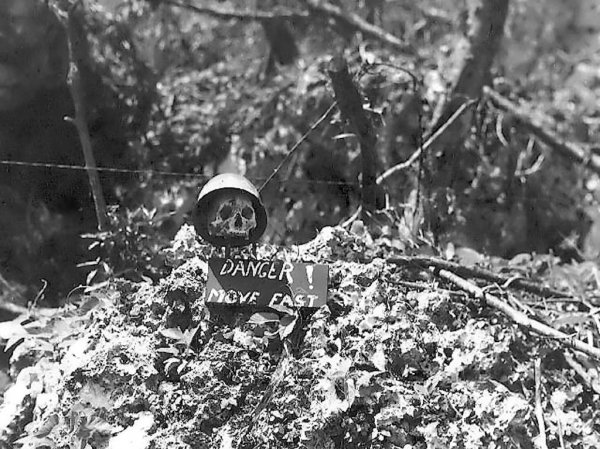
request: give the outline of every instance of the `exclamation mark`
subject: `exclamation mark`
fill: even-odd
[[[309,284],[309,289],[313,290],[313,274],[314,266],[311,265],[307,265],[306,267],[307,277]]]

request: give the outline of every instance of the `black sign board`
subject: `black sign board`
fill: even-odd
[[[206,302],[216,304],[244,305],[262,307],[280,306],[295,307],[319,307],[326,304],[327,296],[328,266],[321,264],[298,263],[276,260],[236,259],[211,258],[208,262],[209,270],[206,291]]]

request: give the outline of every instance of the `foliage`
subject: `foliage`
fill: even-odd
[[[165,271],[164,260],[160,254],[160,249],[166,242],[157,228],[156,210],[151,211],[139,206],[136,210],[122,212],[116,207],[110,207],[108,211],[108,230],[91,234],[83,235],[83,238],[93,240],[87,249],[99,255],[95,260],[80,264],[80,267],[87,267],[91,269],[87,276],[87,285],[91,286],[112,277],[138,278],[146,276],[157,280]]]
[[[14,389],[27,384],[33,375],[42,388],[29,390],[28,397],[34,400],[33,417],[17,447],[32,447],[43,442],[51,447],[113,447],[134,435],[139,447],[229,447],[234,440],[240,448],[407,447],[532,447],[539,432],[534,412],[535,385],[532,360],[540,357],[542,364],[542,404],[549,447],[557,447],[561,438],[565,447],[594,448],[600,441],[596,390],[580,380],[565,362],[560,344],[524,333],[497,313],[452,291],[442,289],[413,270],[407,270],[385,263],[385,257],[395,252],[379,238],[365,244],[366,238],[337,228],[326,228],[315,240],[298,249],[302,259],[330,264],[329,304],[304,317],[248,311],[230,314],[207,307],[202,300],[207,268],[205,248],[193,241],[193,230],[185,226],[170,249],[170,260],[180,259],[172,273],[156,285],[119,281],[91,294],[82,305],[57,311],[54,316],[24,325],[22,319],[15,320],[16,344],[12,358]],[[516,258],[509,263],[480,257],[480,261],[514,273],[537,265],[534,276],[546,275],[557,287],[565,280],[579,279],[578,293],[593,299],[599,287],[588,267],[555,265],[555,261]],[[573,321],[559,303],[554,310],[546,307],[547,319],[565,317],[554,325],[583,331],[592,322]],[[292,352],[285,365],[281,342],[290,341]],[[288,326],[297,319],[300,335],[293,338]],[[422,285],[420,290],[403,286],[406,281]],[[258,250],[279,258],[267,245]],[[8,338],[8,328],[0,328],[0,337]],[[279,366],[280,383],[272,379]],[[530,308],[540,305],[523,297]]]
[[[242,23],[195,15],[160,2],[127,1],[109,13],[95,7],[86,12],[92,79],[109,87],[91,113],[92,118],[111,117],[109,104],[121,111],[115,127],[141,177],[118,188],[116,179],[102,179],[124,204],[110,210],[110,229],[85,236],[91,240],[88,287],[80,299],[48,314],[31,313],[0,325],[0,338],[11,352],[11,375],[14,381],[0,409],[0,413],[27,427],[0,431],[18,447],[199,448],[344,448],[544,447],[594,448],[600,446],[598,362],[566,350],[562,343],[538,338],[519,329],[505,317],[417,269],[392,266],[384,259],[397,253],[439,252],[466,265],[481,264],[513,276],[534,278],[570,292],[574,298],[541,299],[500,286],[487,286],[506,301],[567,333],[598,341],[597,313],[600,276],[595,263],[578,261],[586,255],[577,247],[586,229],[583,200],[597,205],[598,180],[556,158],[508,117],[480,103],[465,149],[457,190],[445,192],[456,225],[440,250],[423,238],[417,193],[430,194],[418,186],[420,168],[416,163],[386,185],[391,205],[375,217],[377,228],[355,221],[350,228],[332,227],[355,210],[359,197],[360,160],[356,140],[336,113],[313,132],[262,194],[271,218],[266,242],[257,248],[258,256],[327,263],[330,267],[329,301],[325,307],[307,314],[288,308],[227,314],[207,307],[203,300],[211,248],[200,244],[192,228],[184,225],[168,248],[165,243],[183,223],[202,182],[221,170],[241,171],[259,186],[333,100],[327,74],[328,52],[345,51],[380,141],[380,171],[409,157],[423,137],[452,76],[463,17],[456,6],[433,0],[416,4],[382,2],[387,11],[377,22],[407,39],[410,50],[402,55],[360,38],[340,24],[318,20],[291,24],[302,50],[302,60],[267,77],[262,69],[268,46],[259,23]],[[557,120],[559,133],[590,143],[599,131],[592,100],[598,97],[591,61],[560,60],[548,49],[570,29],[561,23],[522,28],[518,19],[543,16],[547,9],[518,0],[508,25],[510,33],[497,69],[494,87],[507,96],[524,97]],[[528,42],[543,56],[521,66],[509,44]],[[390,136],[387,126],[407,106],[410,113],[399,136]],[[552,249],[573,259],[565,265],[553,255],[527,254]],[[361,15],[369,8],[346,0],[345,6]],[[113,140],[96,140],[98,153],[112,148]],[[541,361],[541,386],[536,390],[535,359]],[[541,436],[536,407],[541,409],[547,432]],[[524,70],[525,80],[510,79],[512,69]],[[511,257],[507,260],[485,256],[476,249]],[[560,17],[560,5],[552,1],[554,17]],[[419,80],[414,90],[407,70]]]

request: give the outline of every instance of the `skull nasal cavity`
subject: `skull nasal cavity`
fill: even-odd
[[[235,227],[238,228],[242,227],[243,222],[240,214],[236,214],[235,221]]]

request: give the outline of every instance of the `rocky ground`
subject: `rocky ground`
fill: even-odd
[[[115,280],[49,315],[35,312],[0,325],[0,335],[10,353],[10,382],[0,409],[0,447],[10,448],[351,448],[554,448],[600,448],[600,418],[597,361],[582,353],[569,350],[564,341],[541,338],[480,301],[439,280],[435,274],[416,265],[406,267],[390,263],[392,255],[413,252],[397,238],[381,237],[374,240],[358,222],[350,232],[340,227],[323,229],[316,239],[301,247],[258,247],[259,257],[329,264],[328,304],[317,310],[266,312],[216,310],[206,306],[203,297],[211,248],[199,244],[192,227],[184,226],[164,255],[172,268],[171,274],[157,283]],[[593,302],[598,286],[588,267],[559,266],[550,257],[534,259],[525,255],[510,261],[477,260],[509,275],[542,277],[565,289],[565,298],[549,299],[495,285],[494,294],[575,337],[593,339]],[[575,291],[565,280],[580,278],[578,300],[566,298]],[[454,250],[454,257],[465,265],[477,255]]]

